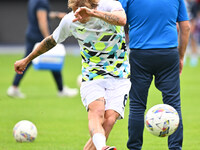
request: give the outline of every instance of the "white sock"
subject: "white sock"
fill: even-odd
[[[101,133],[95,133],[92,138],[92,140],[97,150],[101,150],[102,148],[102,147],[106,146],[106,137]]]

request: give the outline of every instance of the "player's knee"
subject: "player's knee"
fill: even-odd
[[[99,109],[95,110],[95,115],[96,113],[97,117],[101,118],[105,118],[104,117],[105,110],[103,109]]]
[[[102,108],[99,108],[95,109],[90,109],[89,112],[90,115],[88,116],[92,116],[94,118],[99,118],[103,119],[104,117],[105,110]]]
[[[110,116],[109,118],[105,118],[104,123],[106,126],[113,126],[114,125],[116,121],[116,117],[114,116]]]

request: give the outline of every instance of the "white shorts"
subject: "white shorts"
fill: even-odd
[[[128,95],[131,85],[130,79],[120,79],[111,78],[107,79],[99,79],[91,81],[83,82],[82,82],[80,90],[81,97],[83,105],[85,106],[88,111],[88,105],[92,102],[96,100],[101,97],[104,97],[105,101],[106,101],[105,106],[105,110],[109,110],[110,109],[114,110],[120,114],[119,118],[117,119],[121,119],[124,118],[124,111],[128,96]]]

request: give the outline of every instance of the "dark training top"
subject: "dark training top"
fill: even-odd
[[[26,33],[26,35],[29,39],[34,40],[43,40],[44,38],[39,28],[37,16],[37,11],[40,10],[46,10],[48,15],[50,10],[49,5],[49,1],[47,0],[29,0],[28,5],[28,27]],[[47,14],[47,18],[49,22],[49,18]]]

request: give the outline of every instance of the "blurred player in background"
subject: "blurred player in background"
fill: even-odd
[[[183,67],[183,62],[184,56],[188,42],[190,30],[189,20],[184,0],[119,0],[126,11],[127,17],[127,21],[129,25],[129,44],[130,52],[129,57],[131,69],[131,89],[129,95],[129,118],[128,129],[129,139],[127,143],[128,150],[141,150],[143,143],[144,117],[146,107],[149,88],[154,77],[155,87],[162,92],[163,103],[170,105],[176,109],[180,117],[180,123],[178,128],[168,139],[168,148],[171,150],[182,150],[183,133],[183,129],[181,111],[180,88],[180,77]],[[179,42],[178,40],[178,36],[176,24],[178,22],[179,28]]]
[[[26,52],[24,57],[28,56],[32,51],[36,43],[40,42],[41,41],[46,37],[50,36],[49,17],[54,18],[63,18],[66,13],[62,12],[50,12],[49,4],[49,0],[29,0],[28,3],[28,26],[26,34]],[[63,81],[61,71],[51,71],[56,83],[58,91],[58,96],[74,96],[78,94],[78,89],[72,89],[66,86],[63,86]],[[25,98],[25,96],[19,89],[19,85],[27,70],[30,66],[33,63],[29,63],[29,64],[23,74],[16,74],[13,81],[12,86],[10,86],[7,92],[8,96],[19,98]]]
[[[110,0],[69,0],[68,5],[73,11],[64,17],[59,25],[52,35],[44,39],[38,47],[30,54],[25,58],[16,62],[15,67],[16,73],[22,74],[29,62],[33,60],[36,57],[47,51],[70,36],[74,36],[78,41],[80,47],[82,59],[82,76],[81,93],[82,101],[88,112],[89,130],[91,137],[84,147],[84,150],[116,150],[115,147],[106,146],[106,141],[117,119],[122,119],[124,116],[124,109],[126,103],[129,90],[130,90],[129,69],[128,55],[125,43],[124,25],[126,24],[126,15],[121,5],[118,1]]]
[[[195,34],[195,35],[197,42],[198,46],[200,42],[200,0],[199,0],[198,5],[197,15],[196,20]],[[199,49],[200,48],[197,48],[197,52],[199,52],[200,52]],[[199,57],[199,53],[198,54]]]
[[[198,28],[198,17],[199,19],[198,15],[197,15],[200,8],[200,1],[198,0],[185,0],[189,16],[191,26],[190,41],[191,51],[189,55],[190,55],[190,66],[194,67],[198,65],[198,37],[199,33]]]

